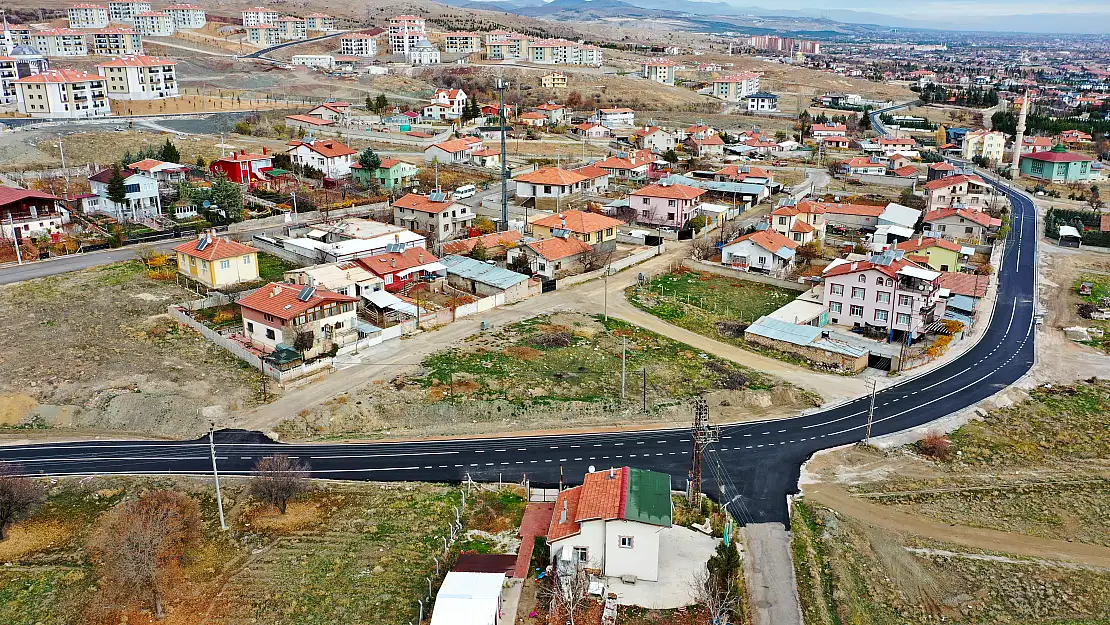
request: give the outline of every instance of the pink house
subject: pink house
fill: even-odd
[[[655,184],[633,191],[629,198],[630,207],[636,211],[637,222],[670,227],[677,229],[682,227],[688,219],[694,216],[701,203],[700,197],[707,191],[680,184]]]
[[[895,251],[873,256],[870,261],[844,262],[831,265],[824,275],[824,301],[829,311],[829,317],[832,324],[849,325],[884,332],[889,342],[916,339],[924,333],[929,324],[944,316],[945,301],[939,297],[941,273],[924,268],[904,258],[901,252]]]

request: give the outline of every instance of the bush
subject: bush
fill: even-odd
[[[946,435],[934,432],[928,434],[920,441],[916,443],[917,449],[921,454],[939,461],[947,461],[951,459],[953,455],[952,442]]]
[[[1089,303],[1082,303],[1078,305],[1077,312],[1078,316],[1084,319],[1093,319],[1092,315],[1099,310],[1097,306]]]

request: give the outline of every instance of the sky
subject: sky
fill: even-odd
[[[923,18],[936,19],[944,16],[956,21],[962,16],[981,16],[1004,15],[1102,13],[1110,19],[1110,1],[1076,0],[1068,2],[1046,2],[1042,0],[928,0],[919,1],[909,0],[842,0],[831,3],[826,0],[775,0],[772,7],[786,9],[809,9],[813,10],[832,9],[872,12],[908,18]],[[762,6],[770,8],[764,1],[728,0],[730,4],[741,6]]]

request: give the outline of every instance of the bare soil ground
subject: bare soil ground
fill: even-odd
[[[0,287],[0,314],[8,321],[0,327],[0,340],[6,346],[0,358],[0,423],[9,428],[53,427],[110,430],[176,437],[197,436],[207,429],[209,420],[254,404],[260,376],[189,329],[174,323],[165,312],[168,303],[196,298],[173,283],[148,279],[137,260]]]

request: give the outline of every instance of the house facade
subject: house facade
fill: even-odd
[[[682,228],[689,219],[695,215],[706,190],[679,184],[656,184],[633,191],[629,198],[629,205],[636,213],[638,222],[678,229]]]
[[[778,101],[778,96],[772,93],[761,91],[745,97],[746,110],[750,112],[759,113],[779,112]]]
[[[214,289],[244,282],[251,282],[259,279],[257,256],[257,249],[229,239],[216,236],[211,232],[202,232],[197,239],[176,246],[173,250],[176,255],[178,273]]]
[[[824,238],[825,228],[824,209],[821,204],[810,202],[803,202],[794,204],[785,204],[772,210],[769,216],[769,222],[771,229],[794,242],[802,245]]]
[[[172,4],[165,7],[162,11],[171,17],[174,23],[175,29],[199,29],[204,27],[208,21],[204,9],[197,5],[185,4]]]
[[[584,269],[588,256],[593,253],[593,248],[588,244],[568,234],[545,239],[530,241],[507,251],[506,264],[513,266],[521,262],[519,258],[523,258],[532,273],[548,279],[554,279],[567,273],[576,273]]]
[[[824,300],[828,308],[831,323],[859,327],[868,327],[886,334],[888,341],[915,340],[924,334],[929,324],[943,317],[944,301],[940,296],[940,272],[925,269],[903,258],[901,252],[888,252],[873,257],[868,261],[846,262],[825,271]]]
[[[896,244],[894,249],[904,252],[907,257],[934,270],[944,272],[958,272],[962,270],[966,256],[963,252],[963,246],[951,240],[919,235],[915,238]]]
[[[43,192],[4,186],[0,188],[0,238],[11,239],[18,235],[23,238],[34,237],[61,231],[63,225],[69,222],[69,215],[61,206],[61,198]]]
[[[483,149],[483,141],[477,137],[465,137],[461,138],[445,141],[428,146],[424,151],[424,159],[425,163],[437,162],[451,164],[465,164],[470,162],[471,153]]]
[[[78,4],[71,6],[68,10],[68,15],[69,27],[73,29],[91,29],[104,28],[109,25],[109,13],[107,7],[101,5],[91,4]]]
[[[312,167],[324,173],[325,178],[342,178],[351,175],[351,166],[355,161],[357,151],[336,140],[313,139],[306,141],[290,141],[287,152],[292,162],[299,165]]]
[[[363,33],[353,33],[345,35],[340,38],[340,50],[342,55],[362,57],[369,58],[376,57],[378,53],[377,40],[375,36]]]
[[[636,131],[631,138],[640,148],[649,150],[655,154],[665,154],[668,150],[672,150],[676,148],[678,143],[677,137],[672,133],[657,127],[649,126]]]
[[[210,164],[210,171],[216,175],[224,174],[230,181],[242,184],[251,184],[267,178],[267,172],[274,168],[272,156],[267,153],[267,149],[263,148],[263,154],[251,154],[244,151],[233,152],[231,155],[219,158]]]
[[[742,72],[728,76],[714,79],[711,84],[711,95],[727,101],[738,102],[760,91],[760,75],[750,72]]]
[[[625,107],[620,107],[616,108],[605,108],[599,109],[596,115],[596,122],[611,129],[616,128],[627,128],[635,125],[635,110]]]
[[[149,11],[136,14],[134,18],[134,27],[137,33],[146,37],[168,37],[173,35],[176,30],[174,20],[170,15],[164,12]]]
[[[108,5],[110,22],[120,22],[132,24],[137,14],[152,11],[151,2],[131,0],[109,0]]]
[[[961,148],[961,156],[968,160],[978,157],[985,159],[992,163],[1000,163],[1004,157],[1007,134],[998,131],[978,130],[965,134]]]
[[[356,308],[358,298],[312,287],[283,283],[270,284],[237,301],[242,315],[244,336],[254,345],[271,352],[280,344],[292,347],[300,335],[311,333],[311,346],[300,353],[307,359],[328,351],[334,345],[341,347],[356,341],[358,337]]]
[[[367,171],[356,161],[351,164],[351,171],[354,179],[364,184],[374,183],[387,190],[406,188],[413,185],[419,172],[419,168],[413,164],[393,158],[385,158],[380,161],[379,167],[372,171]]]
[[[532,235],[540,239],[546,239],[566,233],[590,245],[597,251],[609,251],[615,249],[618,229],[624,222],[598,213],[576,210],[568,210],[536,220],[532,222]]]
[[[96,74],[68,69],[50,69],[14,81],[16,90],[17,106],[20,112],[39,118],[87,118],[108,116],[112,114],[107,94],[106,84],[104,78]]]
[[[566,170],[556,167],[546,167],[513,178],[516,188],[516,196],[520,201],[529,202],[537,209],[558,211],[568,202],[580,198],[582,191],[587,188],[588,176],[572,170]]]
[[[158,183],[155,178],[125,170],[121,171],[126,189],[126,200],[122,203],[118,204],[109,199],[108,186],[113,174],[113,169],[105,169],[89,178],[91,193],[98,197],[99,202],[94,204],[85,199],[85,211],[91,213],[90,209],[108,214],[121,221],[139,222],[162,216],[162,211]]]
[[[421,282],[435,282],[443,279],[446,275],[446,268],[433,253],[421,247],[414,247],[399,251],[388,251],[382,254],[356,259],[357,263],[384,281],[384,287],[387,292],[407,292],[410,284],[414,285]]]
[[[641,77],[650,81],[673,86],[675,78],[675,71],[678,64],[670,60],[659,58],[646,60],[641,62]]]
[[[85,38],[90,52],[95,55],[102,56],[142,55],[143,51],[141,36],[132,29],[114,26],[88,32]]]
[[[1050,150],[1028,154],[1021,157],[1020,164],[1020,175],[1049,182],[1063,183],[1088,181],[1091,177],[1093,158],[1085,155],[1066,151],[1063,145],[1057,145]]]
[[[109,98],[124,100],[148,100],[179,96],[178,83],[176,73],[176,61],[152,56],[137,55],[118,58],[98,64],[97,71],[105,79]]]
[[[442,199],[433,194],[429,196],[410,193],[393,202],[394,214],[394,224],[412,230],[428,233],[438,240],[446,240],[468,236],[467,235],[476,215],[471,207],[447,199],[444,193]]]
[[[924,233],[928,236],[950,239],[967,243],[978,244],[986,241],[989,234],[1000,226],[1000,220],[991,217],[985,212],[951,208],[929,211],[923,218]]]
[[[740,236],[722,247],[722,263],[743,271],[752,271],[779,277],[785,276],[795,265],[795,250],[800,244],[771,229],[766,229]]]
[[[992,198],[991,187],[977,175],[967,175],[961,174],[938,179],[928,182],[924,186],[926,201],[926,210],[930,211],[945,208],[961,208],[976,211],[986,210],[989,206]]]

